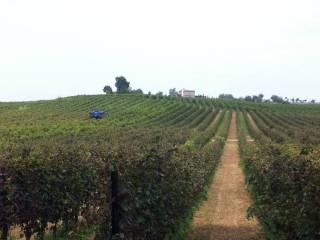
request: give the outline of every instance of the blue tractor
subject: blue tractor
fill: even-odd
[[[100,110],[94,110],[90,112],[90,118],[100,119],[104,118],[107,114],[107,112]]]

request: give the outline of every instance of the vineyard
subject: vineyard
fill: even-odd
[[[249,214],[258,217],[265,230],[268,239],[277,239],[281,240],[292,239],[320,239],[320,135],[320,113],[315,109],[312,111],[302,108],[298,110],[294,108],[289,107],[286,109],[276,109],[273,111],[266,111],[250,110],[243,112],[239,112],[238,117],[239,132],[241,149],[247,181],[250,187],[254,203],[249,210]],[[249,134],[256,139],[255,143],[247,144],[245,136]]]
[[[3,240],[9,236],[19,239],[13,232],[16,228],[29,240],[35,236],[39,239],[78,239],[77,234],[82,225],[93,230],[97,239],[108,239],[111,234],[111,206],[116,200],[119,204],[119,214],[120,239],[185,239],[189,219],[207,187],[219,163],[231,121],[232,112],[236,112],[241,155],[253,203],[249,210],[249,214],[258,218],[264,229],[268,239],[320,239],[320,106],[313,105],[256,104],[237,101],[200,98],[183,98],[128,94],[105,95],[68,97],[47,101],[0,103],[0,231]],[[119,175],[119,191],[117,199],[111,197],[111,174],[115,170]],[[108,117],[99,120],[89,119],[89,113],[94,107],[108,111]],[[72,234],[63,238],[65,233]]]

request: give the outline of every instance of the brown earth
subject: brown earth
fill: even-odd
[[[239,165],[240,160],[238,139],[237,135],[236,114],[233,113],[229,134],[222,158],[213,182],[208,191],[208,198],[202,205],[196,213],[194,217],[192,226],[187,239],[190,240],[198,240],[202,239],[215,240],[257,240],[264,239],[261,229],[256,219],[247,220],[247,210],[250,205],[250,199],[247,191],[245,187],[245,177]]]

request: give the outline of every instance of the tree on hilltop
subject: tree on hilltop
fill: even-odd
[[[263,102],[264,96],[264,94],[259,94],[258,97],[258,102]]]
[[[249,96],[247,96],[243,99],[246,101],[250,101],[251,102],[252,101],[252,97],[248,95]]]
[[[272,94],[271,99],[274,103],[284,103],[285,102],[283,98],[279,96],[275,95],[273,95]]]
[[[169,96],[175,97],[180,95],[179,94],[176,90],[176,88],[171,88],[173,89],[169,89]]]
[[[105,94],[113,93],[113,92],[112,88],[108,85],[107,85],[103,88],[103,92],[107,93]]]
[[[154,95],[159,96],[161,97],[165,95],[162,93],[164,92],[160,91],[158,92]]]
[[[143,90],[139,88],[140,89],[133,89],[129,92],[139,94],[143,94]]]
[[[219,97],[221,99],[235,99],[233,95],[231,94],[220,94]]]
[[[119,77],[115,77],[116,81],[115,85],[117,89],[117,93],[125,93],[129,92],[130,82],[127,81],[125,77],[121,76]]]

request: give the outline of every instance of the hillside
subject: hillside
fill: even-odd
[[[289,117],[293,114],[301,114],[305,112],[316,122],[320,113],[320,105],[256,104],[252,103],[228,100],[210,99],[188,99],[150,96],[143,95],[123,94],[121,95],[110,95],[78,96],[46,101],[8,103],[0,103],[0,124],[1,136],[6,136],[10,135],[15,131],[19,131],[21,138],[24,132],[28,135],[34,133],[39,136],[61,134],[90,130],[100,128],[135,127],[185,127],[183,128],[195,127],[202,122],[210,122],[210,118],[214,115],[212,112],[218,109],[233,109],[274,112],[279,112],[282,117]],[[98,122],[89,119],[89,113],[93,108],[106,109],[109,113],[109,117]]]
[[[36,235],[41,239],[51,234],[56,235],[59,231],[65,240],[68,233],[79,234],[79,217],[86,220],[85,229],[95,233],[97,238],[104,238],[114,233],[111,227],[112,216],[110,206],[115,201],[111,199],[111,175],[115,172],[119,175],[118,190],[123,196],[117,200],[118,214],[117,221],[122,235],[127,239],[181,239],[186,238],[193,214],[193,209],[201,203],[222,157],[223,162],[229,163],[229,153],[224,151],[225,142],[228,150],[231,145],[237,158],[234,162],[242,161],[253,202],[249,212],[259,220],[267,235],[277,239],[300,239],[296,236],[316,237],[319,225],[319,194],[317,188],[320,175],[319,160],[320,128],[320,105],[258,104],[229,100],[197,98],[176,98],[129,94],[109,95],[77,96],[47,101],[0,103],[0,204],[0,228],[3,236],[14,235],[13,230],[23,231],[26,240]],[[89,112],[95,108],[106,110],[109,116],[99,120],[89,119]],[[242,195],[246,198],[244,180],[240,184]],[[229,173],[229,164],[223,164],[225,173]],[[227,141],[231,122],[231,143]],[[232,234],[236,236],[239,229],[233,227]],[[241,171],[233,165],[233,170],[239,175]],[[238,211],[243,215],[238,218],[244,220],[245,211]],[[296,212],[296,206],[302,208],[301,212]],[[218,186],[225,186],[229,183],[222,183]]]

